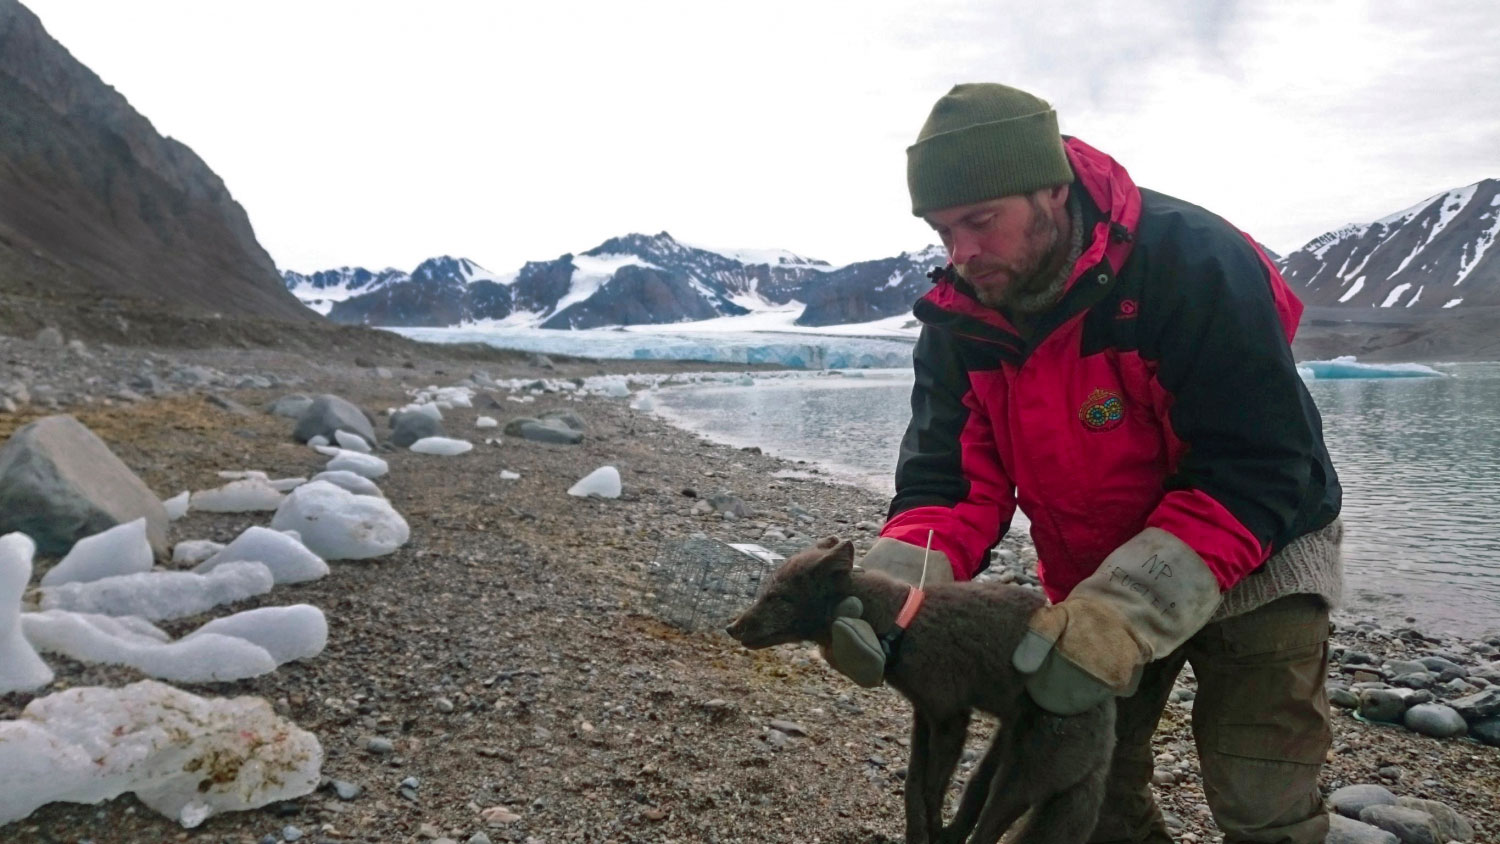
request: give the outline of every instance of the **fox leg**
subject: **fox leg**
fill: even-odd
[[[966,710],[943,719],[929,719],[931,736],[928,747],[928,762],[924,778],[923,791],[924,801],[927,807],[928,834],[931,841],[938,841],[941,833],[946,793],[961,754],[967,734],[970,716]]]
[[[999,770],[1001,761],[1008,752],[1010,732],[1001,724],[996,730],[990,745],[981,761],[969,778],[953,822],[943,830],[940,840],[943,844],[963,844],[973,830],[990,792],[991,785],[997,776],[1006,777],[1009,772]]]

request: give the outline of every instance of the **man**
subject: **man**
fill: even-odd
[[[1302,307],[1255,242],[1206,210],[1135,186],[1121,165],[1079,140],[1059,136],[1056,114],[1046,102],[1005,85],[959,85],[937,102],[907,158],[912,209],[938,232],[951,260],[913,310],[924,326],[915,350],[912,419],[902,444],[889,520],[861,565],[916,583],[927,557],[929,583],[974,577],[1005,533],[1017,506],[1030,517],[1042,584],[1052,604],[1038,611],[1013,659],[1040,706],[1067,715],[1119,695],[1118,746],[1095,842],[1171,842],[1151,793],[1151,736],[1182,665],[1190,661],[1199,684],[1192,719],[1207,799],[1227,842],[1322,842],[1329,827],[1316,782],[1331,739],[1326,694],[1328,611],[1341,595],[1339,485],[1322,439],[1320,416],[1295,369],[1290,344]]]

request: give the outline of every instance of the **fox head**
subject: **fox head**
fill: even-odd
[[[851,593],[854,549],[853,543],[831,536],[789,558],[767,579],[753,604],[729,625],[726,632],[748,648],[758,649],[800,641],[826,642],[839,602]]]

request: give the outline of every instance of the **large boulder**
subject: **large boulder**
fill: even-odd
[[[359,435],[369,444],[377,442],[371,423],[363,411],[356,405],[336,395],[323,394],[316,397],[298,419],[292,436],[299,442],[306,442],[315,436],[323,436],[330,442],[335,442],[335,433],[340,430]]]
[[[146,518],[147,537],[156,556],[165,558],[168,517],[160,499],[95,435],[71,415],[56,415],[35,421],[16,431],[0,450],[0,535],[18,530],[35,540],[39,553],[56,556],[66,554],[77,540],[139,518]]]
[[[413,411],[399,412],[392,419],[392,429],[391,442],[398,447],[405,448],[424,438],[444,436],[445,432],[441,421],[425,413]]]

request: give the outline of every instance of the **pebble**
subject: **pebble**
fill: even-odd
[[[378,755],[388,755],[393,753],[395,749],[393,742],[391,740],[379,737],[372,737],[367,740],[365,744],[365,749],[369,752]]]
[[[1360,821],[1335,814],[1331,816],[1329,833],[1325,839],[1325,844],[1401,844],[1400,840],[1393,834]]]
[[[768,745],[774,749],[780,749],[784,747],[789,739],[788,735],[780,730],[776,729],[769,729],[762,738]]]
[[[304,834],[298,827],[289,825],[284,827],[281,833],[284,840],[288,842],[294,842],[300,840]]]
[[[446,698],[440,697],[434,701],[434,706],[438,712],[445,714],[452,713],[455,707],[452,701]]]
[[[467,840],[466,844],[493,844],[490,838],[482,831],[473,834]]]
[[[807,729],[799,724],[788,720],[775,719],[770,722],[770,727],[781,732],[791,736],[795,736],[804,737],[808,735]]]
[[[1369,807],[1362,811],[1359,820],[1370,825],[1394,834],[1404,844],[1444,844],[1444,839],[1439,838],[1434,817],[1424,811],[1398,806],[1377,805]]]
[[[1467,724],[1459,713],[1451,707],[1442,704],[1424,703],[1412,707],[1404,713],[1403,722],[1408,729],[1418,733],[1436,738],[1450,738],[1464,735],[1468,730]]]
[[[1365,808],[1375,805],[1395,805],[1398,799],[1391,791],[1378,784],[1353,784],[1335,790],[1327,798],[1328,803],[1339,815],[1356,819]]]
[[[483,820],[488,824],[492,826],[503,825],[507,825],[520,820],[520,816],[501,806],[496,806],[484,810],[480,813]]]
[[[1392,723],[1397,722],[1405,711],[1407,705],[1404,696],[1391,690],[1383,689],[1365,689],[1360,692],[1358,713],[1367,720]]]
[[[337,795],[340,799],[345,801],[354,800],[362,794],[363,790],[362,786],[357,784],[339,780],[333,780],[331,784]]]

